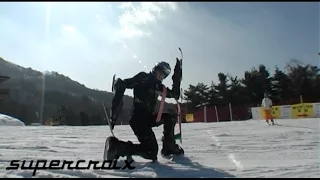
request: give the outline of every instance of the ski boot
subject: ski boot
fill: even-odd
[[[176,143],[174,138],[166,138],[164,135],[162,138],[163,143],[163,147],[161,151],[161,155],[164,156],[169,156],[176,155],[181,156],[179,155],[184,155],[184,150],[178,145]]]
[[[105,160],[110,160],[119,159],[119,157],[124,157],[126,156],[128,161],[129,160],[132,159],[131,152],[132,145],[133,145],[131,141],[125,142],[121,141],[116,138],[112,136],[111,136],[107,138],[105,148]]]
[[[182,155],[184,154],[184,150],[176,144],[174,132],[174,130],[176,122],[176,118],[175,116],[171,116],[171,117],[165,120],[164,123],[164,128],[163,135],[162,139],[161,139],[163,143],[163,147],[161,151],[161,155],[163,156]]]
[[[275,125],[273,118],[271,121],[272,125]]]

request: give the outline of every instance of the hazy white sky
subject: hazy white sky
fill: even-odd
[[[213,2],[203,3],[114,3],[107,2],[77,3],[56,3],[0,2],[0,57],[22,66],[29,67],[41,71],[56,71],[91,88],[110,91],[112,75],[116,73],[118,77],[125,78],[130,77],[141,71],[150,71],[155,63],[159,61],[166,61],[170,63],[173,70],[175,63],[175,58],[181,56],[177,47],[181,47],[184,53],[183,88],[202,82],[210,85],[212,80],[216,82],[218,73],[223,72],[242,77],[245,70],[262,63],[273,71],[275,64],[282,68],[286,62],[293,58],[315,65],[319,65],[319,13],[319,2],[291,3],[217,3]],[[163,82],[171,87],[171,76]]]

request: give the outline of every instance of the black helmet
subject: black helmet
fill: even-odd
[[[154,74],[156,70],[157,70],[163,73],[164,74],[164,78],[165,78],[171,73],[171,69],[170,65],[166,62],[162,61],[160,62],[159,62],[153,67],[152,72]]]

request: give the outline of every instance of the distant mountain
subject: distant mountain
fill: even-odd
[[[51,118],[61,118],[62,114],[61,109],[63,105],[69,109],[76,116],[72,122],[71,125],[81,125],[79,112],[83,112],[90,117],[95,117],[96,121],[88,124],[105,124],[104,117],[104,113],[101,104],[104,100],[109,108],[110,107],[113,95],[113,93],[89,88],[82,84],[56,72],[47,72],[43,73],[31,68],[25,68],[0,58],[0,75],[9,76],[9,80],[1,84],[1,88],[10,88],[10,99],[0,102],[0,112],[5,113],[23,120],[27,125],[33,122],[39,122],[41,112],[43,112],[43,119],[47,120]],[[128,122],[130,111],[132,104],[132,97],[125,95],[123,100],[124,102],[123,113],[119,118],[118,123],[126,124]],[[165,107],[166,110],[174,108],[174,105],[167,103]],[[11,106],[16,106],[16,110]]]

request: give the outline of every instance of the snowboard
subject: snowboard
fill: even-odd
[[[182,124],[181,109],[180,103],[177,99],[176,101],[177,105],[177,120],[179,128],[179,133],[175,135],[175,139],[178,140],[179,138],[181,144],[182,142],[182,133],[181,122]],[[181,87],[182,77],[183,79],[182,71],[183,73],[182,65],[183,57],[183,53],[180,47],[179,46],[179,50],[181,54],[181,58],[176,58],[179,63],[181,71],[180,84]],[[181,90],[180,94],[181,104],[182,102],[183,97],[182,94],[182,87]]]

